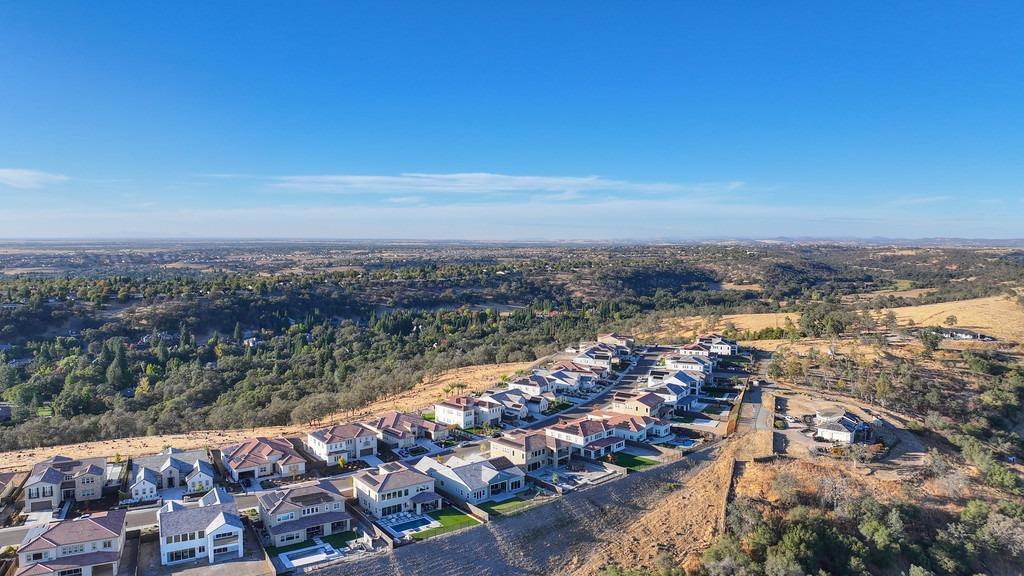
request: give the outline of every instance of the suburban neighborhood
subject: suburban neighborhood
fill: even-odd
[[[482,389],[443,398],[417,412],[390,411],[354,421],[332,423],[296,437],[253,437],[241,443],[184,451],[171,447],[149,457],[80,459],[58,456],[38,463],[27,476],[0,475],[0,495],[11,512],[0,539],[17,535],[17,575],[180,573],[227,565],[237,574],[303,573],[485,524],[559,498],[679,459],[733,432],[740,399],[752,380],[749,372],[721,371],[720,362],[748,364],[754,359],[721,335],[709,334],[681,346],[640,345],[630,336],[610,332],[554,355],[532,369]],[[846,445],[870,437],[870,426],[845,409],[819,410],[812,423],[820,440]]]

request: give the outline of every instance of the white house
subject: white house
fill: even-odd
[[[691,396],[696,397],[701,393],[703,381],[703,373],[691,373],[679,370],[652,370],[648,376],[648,388],[671,387],[672,391],[677,391],[681,392],[680,396],[685,397]],[[677,405],[677,401],[668,401],[669,404]]]
[[[497,426],[500,422],[503,409],[502,405],[489,399],[463,395],[447,399],[434,405],[435,423],[453,426],[462,429],[490,426]]]
[[[435,481],[432,477],[403,462],[391,462],[380,466],[376,469],[362,471],[353,477],[353,485],[360,507],[375,517],[380,518],[403,512],[412,512],[418,515],[441,508],[441,497],[434,491]]]
[[[170,488],[183,488],[183,492],[191,494],[205,492],[213,488],[214,470],[205,450],[184,451],[174,448],[167,448],[158,455],[138,458],[132,461],[132,470],[128,491],[135,500],[151,500],[157,498],[163,490]]]
[[[111,576],[117,574],[123,549],[126,521],[126,512],[121,510],[88,514],[75,519],[36,525],[29,527],[17,551],[19,568],[15,576],[36,576],[49,575],[72,576]]]
[[[581,365],[598,369],[603,373],[607,373],[618,359],[617,351],[615,347],[604,344],[597,343],[589,346],[581,350],[573,360],[574,363]]]
[[[697,343],[702,345],[708,347],[711,352],[717,354],[724,356],[734,355],[738,354],[739,348],[736,342],[725,338],[718,334],[708,334],[698,338]]]
[[[677,348],[677,354],[685,356],[699,356],[707,358],[711,358],[713,353],[709,347],[699,343],[692,343],[681,346]]]
[[[534,372],[529,375],[517,377],[508,383],[508,389],[513,390],[518,390],[530,396],[540,396],[546,393],[552,393],[556,391],[557,383],[540,373]]]
[[[471,461],[454,456],[442,463],[428,457],[421,458],[415,465],[416,469],[434,478],[436,491],[455,501],[476,504],[487,501],[501,494],[520,492],[527,488],[525,473],[504,456],[487,460]]]
[[[673,354],[665,357],[665,367],[668,369],[707,374],[709,374],[713,371],[714,363],[709,357],[695,355]]]
[[[870,435],[870,426],[857,416],[841,408],[822,409],[817,412],[814,420],[817,427],[817,436],[829,441],[849,444],[861,439],[867,439]]]
[[[260,437],[250,439],[242,443],[221,448],[223,465],[235,482],[245,478],[252,479],[299,476],[305,473],[306,460],[299,454],[286,438],[273,438]]]
[[[615,435],[613,427],[604,421],[581,418],[551,426],[545,429],[546,434],[556,439],[561,440],[569,444],[573,452],[587,458],[596,459],[621,450],[625,447],[625,440]]]
[[[360,423],[346,423],[318,430],[308,433],[306,443],[309,449],[316,457],[329,465],[333,465],[339,462],[351,462],[369,456],[375,456],[377,452],[377,434],[372,428]]]
[[[501,405],[503,413],[506,417],[516,420],[523,419],[529,416],[538,416],[548,409],[551,401],[555,400],[554,395],[549,392],[539,396],[534,396],[517,389],[511,389],[502,391],[488,391],[480,397]]]
[[[239,515],[233,497],[220,487],[210,491],[200,499],[197,507],[187,507],[176,501],[171,501],[160,508],[157,514],[161,560],[162,566],[185,562],[205,560],[211,564],[241,557],[244,551],[244,536],[245,528]]]
[[[671,436],[671,424],[667,421],[647,416],[632,415],[598,411],[587,414],[586,418],[593,420],[600,420],[611,426],[614,435],[625,440],[637,442],[646,442],[667,439]]]

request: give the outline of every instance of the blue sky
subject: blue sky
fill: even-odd
[[[7,2],[0,4],[0,237],[274,237],[513,239],[670,239],[779,236],[1024,237],[1024,3],[1018,2],[423,2],[135,2]]]

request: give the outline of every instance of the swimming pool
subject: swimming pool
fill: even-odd
[[[325,547],[315,547],[286,554],[287,559],[292,562],[317,555],[325,555],[334,550],[329,550]]]
[[[413,520],[390,526],[390,529],[397,533],[400,533],[412,529],[431,524],[431,520],[424,518],[418,518]]]

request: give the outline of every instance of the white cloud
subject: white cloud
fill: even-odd
[[[10,187],[21,189],[33,189],[61,183],[69,179],[67,176],[39,171],[24,169],[0,168],[0,184]]]
[[[511,193],[523,192],[572,195],[587,192],[676,193],[707,193],[719,191],[733,191],[743,187],[743,182],[688,184],[656,182],[639,182],[610,179],[599,176],[520,176],[490,173],[404,173],[396,176],[378,175],[303,175],[271,177],[272,185],[277,188],[308,192],[335,193],[372,193],[393,194],[426,193]]]

